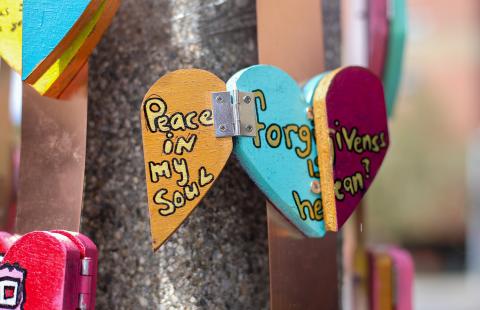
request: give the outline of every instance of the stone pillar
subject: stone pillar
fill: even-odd
[[[212,71],[226,81],[231,75],[240,69],[257,63],[256,22],[255,0],[141,0],[123,0],[121,8],[111,27],[90,60],[87,153],[84,204],[82,231],[93,239],[99,247],[100,257],[97,309],[267,309],[269,296],[267,235],[265,198],[239,165],[236,159],[232,157],[217,182],[187,220],[156,254],[151,252],[139,112],[142,99],[149,87],[166,72],[182,68],[194,67]],[[326,26],[326,30],[338,32],[338,6],[333,5],[336,27]],[[336,63],[341,55],[335,51],[329,54],[328,63]],[[339,40],[335,39],[328,47],[338,50]],[[332,10],[332,4],[325,5],[329,9],[324,13],[327,17]],[[327,40],[339,35],[326,33]]]

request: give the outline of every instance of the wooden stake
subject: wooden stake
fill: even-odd
[[[298,232],[271,204],[267,202],[267,218],[269,230],[270,296],[272,310],[295,309],[339,309],[337,249],[336,235],[328,235],[322,239],[307,239],[301,236]],[[270,64],[280,67],[290,74],[300,83],[322,72],[324,67],[322,0],[289,1],[261,0],[257,2],[257,17],[259,56],[260,63]]]

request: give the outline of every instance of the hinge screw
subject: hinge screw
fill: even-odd
[[[251,101],[251,97],[249,96],[245,96],[244,95],[243,100],[246,104],[249,104]]]
[[[254,128],[250,125],[247,125],[246,128],[247,132],[251,132],[253,129]]]
[[[221,96],[217,96],[216,99],[217,102],[219,103],[223,103],[223,97]]]
[[[311,191],[316,194],[320,194],[321,193],[321,189],[320,182],[316,180],[315,180],[311,182]]]
[[[220,131],[225,132],[226,130],[226,126],[223,124],[219,126]]]

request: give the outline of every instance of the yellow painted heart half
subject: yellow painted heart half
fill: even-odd
[[[0,57],[11,67],[16,71],[20,73],[21,72],[22,58],[22,16],[23,0],[2,0],[0,3]]]

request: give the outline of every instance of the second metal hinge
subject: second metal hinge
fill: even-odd
[[[221,92],[212,92],[212,101],[215,132],[217,137],[246,136],[255,137],[257,132],[256,128],[257,124],[257,119],[255,103],[255,97],[254,93],[248,92],[243,92],[236,90],[231,91]]]
[[[79,287],[80,291],[78,303],[78,310],[90,310],[91,299],[92,297],[90,292],[92,285],[96,285],[96,283],[92,283],[92,277],[96,271],[94,269],[95,267],[92,259],[87,257],[81,259],[81,270]]]

